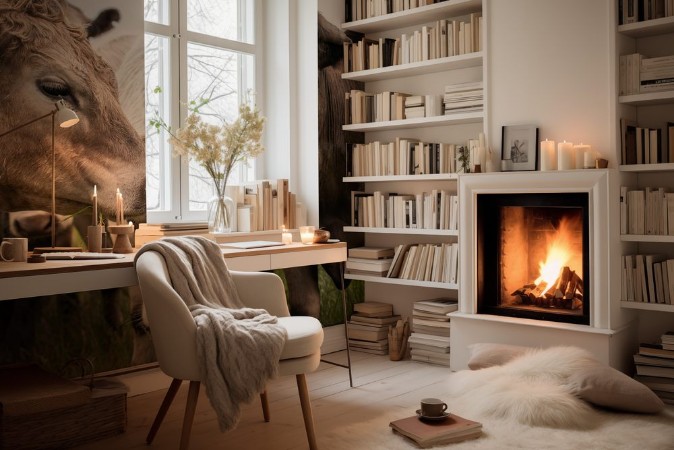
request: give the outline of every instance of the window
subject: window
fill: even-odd
[[[202,118],[208,121],[231,120],[236,116],[239,104],[247,99],[255,89],[255,73],[256,49],[254,36],[255,0],[145,0],[145,78],[147,197],[148,222],[167,222],[179,220],[205,220],[207,203],[214,193],[210,180],[198,164],[190,163],[184,158],[173,156],[166,132],[159,132],[148,122],[158,115],[174,129],[179,128],[193,106],[206,103],[198,109]],[[229,185],[254,179],[254,161],[241,167],[230,175]]]

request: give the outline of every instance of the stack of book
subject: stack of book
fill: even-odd
[[[621,296],[623,301],[668,304],[674,304],[674,259],[667,260],[665,256],[655,254],[645,255],[640,254],[636,255],[622,255],[622,266],[623,274],[621,288]]]
[[[394,248],[372,247],[357,247],[349,250],[349,255],[346,262],[346,269],[347,273],[368,275],[375,276],[383,276],[387,274],[392,262],[394,252]]]
[[[456,300],[444,298],[418,301],[414,303],[412,321],[413,331],[409,339],[411,358],[413,360],[449,366],[450,362],[450,319],[448,314],[458,309],[458,304]]]
[[[463,112],[479,110],[483,109],[483,84],[480,80],[479,82],[473,82],[450,85],[445,87],[444,102],[444,113],[445,115],[457,112]]]
[[[424,448],[442,444],[446,444],[459,442],[480,437],[482,433],[482,424],[478,422],[472,421],[450,413],[447,420],[436,422],[426,422],[421,420],[416,416],[409,417],[390,422],[390,427],[396,432],[414,441],[419,447]]]
[[[674,404],[674,331],[669,331],[662,335],[660,344],[650,344],[644,343],[640,344],[638,354],[633,355],[636,367],[636,372],[635,379],[647,386],[667,404]]]
[[[619,91],[620,95],[627,95],[663,91],[674,89],[674,55],[650,58],[638,53],[620,56],[619,65]]]
[[[421,118],[425,117],[426,107],[425,106],[426,96],[422,95],[411,95],[405,98],[405,119],[416,118]]]
[[[388,354],[388,329],[390,325],[395,325],[401,316],[393,315],[393,309],[391,304],[380,302],[365,302],[354,304],[354,311],[347,325],[349,346],[351,350],[375,354],[384,355]]]

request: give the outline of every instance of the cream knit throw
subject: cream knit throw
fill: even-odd
[[[237,293],[233,280],[226,266],[221,250],[216,243],[200,236],[187,236],[183,237],[166,238],[144,245],[139,251],[136,258],[145,251],[156,251],[164,257],[173,287],[189,308],[197,324],[197,351],[199,356],[201,378],[210,401],[217,414],[221,431],[232,429],[238,422],[240,415],[240,404],[249,402],[265,388],[266,381],[277,374],[279,359],[287,337],[286,329],[277,324],[277,318],[260,309],[245,308]]]

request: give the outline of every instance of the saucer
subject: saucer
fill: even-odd
[[[423,416],[420,409],[415,411],[419,419],[423,421],[438,422],[444,421],[445,420],[449,417],[449,413],[447,412],[443,412],[442,415],[438,416]]]

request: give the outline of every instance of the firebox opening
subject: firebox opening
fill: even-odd
[[[477,231],[478,271],[477,275],[478,313],[492,314],[582,324],[589,324],[589,282],[588,195],[584,193],[542,193],[538,194],[479,194],[477,204],[478,224]]]

